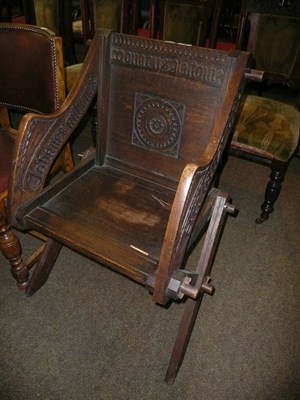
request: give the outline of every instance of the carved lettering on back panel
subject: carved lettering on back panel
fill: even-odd
[[[152,40],[126,35],[122,35],[115,33],[112,38],[110,53],[110,60],[112,64],[123,65],[152,71],[157,73],[177,76],[186,78],[192,80],[202,81],[208,84],[216,87],[220,87],[223,81],[227,58],[224,52],[193,46],[185,46],[178,44]]]
[[[133,123],[132,138],[132,144],[141,147],[175,158],[177,158],[179,150],[181,136],[185,110],[185,106],[183,104],[158,97],[153,95],[136,92],[135,99]]]

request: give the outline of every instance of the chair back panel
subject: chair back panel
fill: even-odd
[[[195,45],[204,45],[209,21],[212,16],[216,1],[187,1],[189,2],[178,0],[167,0],[164,2],[163,17],[163,33],[162,38],[164,40]]]
[[[121,33],[122,22],[123,0],[94,0],[94,23],[95,29],[110,29]]]
[[[294,69],[300,57],[300,1],[290,1],[266,0],[262,1],[258,0],[244,0],[242,6],[240,23],[237,41],[237,48],[242,49],[247,48],[247,50],[253,53],[255,62],[255,68],[265,71],[266,78],[271,79],[271,83],[275,78],[278,83],[289,84],[293,81],[298,80],[299,75],[298,68]],[[298,85],[292,84],[291,86],[295,87]]]
[[[276,15],[256,15],[258,14],[252,16],[258,18],[258,25],[256,35],[257,39],[256,39],[252,50],[255,60],[257,69],[263,70],[276,73],[284,74],[288,76],[290,75],[298,53],[300,49],[300,18],[290,16]]]
[[[58,1],[62,0],[33,0],[36,25],[46,27],[50,29],[57,34],[60,32],[60,23],[59,8]]]
[[[61,39],[56,37],[54,33],[47,29],[41,29],[34,26],[23,24],[2,23],[0,26],[0,52],[6,57],[1,57],[0,68],[1,83],[0,88],[0,104],[8,108],[18,109],[25,112],[30,111],[42,113],[50,113],[59,108],[64,96],[63,63],[63,56]],[[48,79],[50,75],[53,79]]]
[[[209,49],[193,47],[183,47],[179,45],[157,41],[151,41],[131,36],[114,34],[111,42],[110,53],[110,76],[102,76],[103,85],[98,102],[102,110],[99,122],[99,163],[108,163],[124,170],[133,171],[135,175],[146,176],[167,177],[171,181],[178,182],[183,169],[187,163],[199,163],[199,155],[204,153],[211,138],[216,115],[219,111],[219,105],[223,99],[223,88],[227,81],[230,66],[232,59],[222,52],[213,52]],[[101,99],[107,99],[107,104],[101,103]]]

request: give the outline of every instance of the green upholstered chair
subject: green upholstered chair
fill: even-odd
[[[59,4],[59,0],[33,0],[34,6],[36,25],[41,26],[45,26],[53,31],[53,32],[58,33],[60,32],[60,25]]]
[[[117,32],[128,33],[129,5],[130,2],[127,0],[93,0],[94,26],[93,24],[95,30],[100,29],[110,29]]]
[[[257,224],[265,221],[273,211],[275,202],[279,195],[289,161],[295,152],[299,139],[299,107],[295,96],[295,105],[281,101],[273,96],[265,97],[247,94],[242,102],[229,151],[230,154],[267,165],[271,168],[270,179],[266,187],[265,198],[261,208],[261,215],[256,220]],[[277,85],[289,87],[299,92],[300,82],[300,57],[299,53],[300,47],[300,2],[283,2],[280,6],[278,1],[265,2],[252,0],[243,2],[242,17],[238,37],[238,47],[242,48],[244,41],[245,31],[249,31],[247,50],[253,53],[255,68],[263,71],[263,81],[265,85]]]
[[[216,0],[191,0],[187,1],[177,0],[166,0],[161,1],[160,10],[160,38],[164,40],[201,46],[204,46],[208,37],[209,37],[208,47],[215,48],[217,36],[217,30],[219,22],[222,3],[222,1]]]

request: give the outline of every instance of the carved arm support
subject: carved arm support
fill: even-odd
[[[96,95],[98,83],[99,65],[101,50],[100,36],[98,34],[94,39],[84,63],[80,76],[62,106],[57,112],[48,115],[26,114],[21,121],[18,131],[18,140],[15,152],[14,162],[11,177],[9,191],[9,207],[10,219],[14,225],[22,225],[13,220],[18,207],[32,200],[43,188],[49,172],[56,158],[85,114]],[[107,36],[101,36],[101,41],[105,40]]]
[[[154,278],[154,287],[153,300],[161,304],[166,301],[166,289],[173,271],[178,268],[180,268],[198,213],[201,206],[204,201],[213,177],[212,163],[205,169],[195,164],[188,164],[183,171],[177,190],[172,207],[166,232],[164,243],[162,248],[160,260],[157,271],[156,276],[149,279],[149,284],[151,285],[150,281]]]

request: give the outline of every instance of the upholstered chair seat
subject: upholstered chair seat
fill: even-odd
[[[230,147],[271,159],[287,162],[296,150],[299,138],[299,112],[294,106],[263,97],[248,95],[243,100],[238,120]]]

